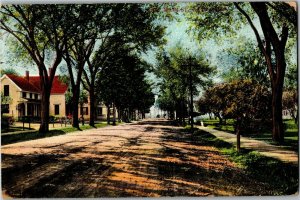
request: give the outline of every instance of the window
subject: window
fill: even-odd
[[[88,107],[82,107],[80,110],[80,115],[88,115]]]
[[[33,95],[35,96],[35,99],[38,99],[38,94]]]
[[[30,93],[30,99],[32,99],[33,95],[34,94]]]
[[[3,104],[2,103],[1,108],[2,113],[9,113],[9,104]]]
[[[9,85],[4,85],[4,96],[9,96]]]
[[[54,105],[55,107],[55,115],[59,115],[59,105]]]
[[[25,98],[26,98],[26,92],[22,92],[22,97]]]

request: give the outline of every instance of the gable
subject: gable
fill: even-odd
[[[1,85],[10,85],[10,87],[15,87],[16,90],[22,91],[22,89],[13,81],[6,75],[3,75],[0,80],[1,80]],[[1,92],[2,90],[3,86],[2,88],[1,86]]]

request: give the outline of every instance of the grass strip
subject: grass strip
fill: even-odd
[[[260,181],[265,182],[273,187],[275,190],[277,192],[272,195],[289,195],[294,194],[298,192],[299,184],[299,166],[289,163],[285,163],[277,159],[261,155],[259,152],[245,149],[242,148],[238,153],[233,145],[220,139],[213,135],[205,131],[201,130],[197,130],[193,132],[193,137],[205,144],[216,147],[220,152],[228,157],[232,161],[238,164],[239,167],[243,168],[248,175],[253,177]]]
[[[19,142],[37,139],[50,137],[67,134],[70,133],[77,131],[81,131],[96,128],[100,128],[108,126],[106,123],[98,123],[94,125],[96,126],[95,127],[88,125],[82,125],[78,128],[81,128],[79,129],[72,127],[66,127],[49,130],[49,132],[45,133],[40,133],[37,131],[25,131],[20,133],[7,135],[2,135],[1,138],[1,145],[5,145]],[[116,125],[122,124],[120,123],[116,123]]]

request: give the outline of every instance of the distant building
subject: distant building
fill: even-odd
[[[96,106],[95,111],[95,115],[94,119],[97,120],[106,120],[107,118],[107,114],[108,110],[106,106],[101,102]],[[83,115],[83,117],[85,120],[89,120],[90,118],[90,113],[91,107],[90,102],[88,97],[88,102],[83,104],[82,107],[80,104],[78,107],[78,115],[80,119]],[[113,118],[113,108],[110,108],[110,118]],[[118,112],[116,108],[116,117],[118,117]]]

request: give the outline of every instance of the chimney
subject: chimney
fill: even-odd
[[[48,76],[51,76],[52,68],[49,68],[48,72]]]
[[[28,82],[29,80],[29,71],[26,71],[25,77]]]

